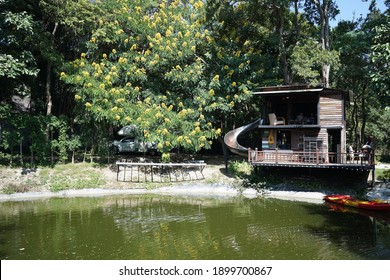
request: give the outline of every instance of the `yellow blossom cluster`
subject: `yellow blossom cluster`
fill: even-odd
[[[181,0],[161,1],[153,12],[139,1],[127,1],[117,0],[121,8],[113,11],[111,22],[99,20],[99,27],[93,34],[88,44],[93,47],[72,63],[76,75],[68,75],[64,72],[60,74],[61,78],[83,87],[73,98],[80,100],[91,113],[120,125],[135,124],[143,129],[145,137],[157,143],[160,150],[165,154],[174,147],[181,146],[196,150],[210,145],[212,140],[219,132],[213,129],[211,123],[207,123],[209,108],[222,108],[220,102],[225,102],[225,107],[234,104],[230,98],[229,102],[220,98],[221,85],[227,71],[233,77],[234,68],[226,67],[222,73],[216,73],[212,77],[216,87],[207,88],[200,83],[204,78],[205,61],[198,55],[204,48],[205,44],[213,42],[212,35],[203,25],[205,12],[203,0],[190,0],[190,4],[183,5]],[[232,87],[239,88],[238,80],[229,82]],[[132,33],[127,35],[127,31],[131,29]]]

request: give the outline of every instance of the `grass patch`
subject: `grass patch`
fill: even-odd
[[[3,193],[8,195],[16,193],[23,193],[31,191],[32,187],[28,182],[24,182],[19,184],[13,183],[7,184],[7,185],[3,187],[2,191]]]
[[[34,191],[38,191],[40,185],[38,176],[36,176],[36,170],[32,171],[26,171],[26,169],[13,168],[2,166],[0,166],[0,193],[6,194],[23,193]]]
[[[14,182],[8,183],[3,186],[1,190],[2,193],[7,194],[20,193],[24,193],[28,192],[35,191],[39,188],[39,184],[36,178],[31,178],[24,181]]]
[[[86,163],[82,163],[78,164],[66,164],[56,165],[52,168],[46,168],[42,169],[40,173],[41,183],[46,186],[50,191],[55,192],[71,189],[76,189],[97,188],[101,187],[105,182],[99,168],[96,168],[94,164]]]
[[[390,169],[375,169],[375,176],[377,180],[382,181],[386,181],[390,180]]]

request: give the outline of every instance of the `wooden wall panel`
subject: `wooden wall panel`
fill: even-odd
[[[319,116],[320,124],[321,126],[338,125],[343,125],[343,108],[342,103],[343,101],[341,95],[337,94],[332,95],[320,96],[319,106],[319,110],[320,118]]]

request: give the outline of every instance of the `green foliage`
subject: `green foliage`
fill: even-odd
[[[90,178],[75,179],[70,176],[63,176],[59,175],[52,178],[53,180],[48,181],[50,191],[55,192],[66,190],[84,189],[87,188],[96,188],[100,187],[103,183],[102,179],[98,175],[94,174],[89,177]]]
[[[68,161],[70,153],[73,153],[77,148],[81,147],[81,137],[77,135],[72,135],[68,119],[62,116],[58,118],[54,116],[32,116],[28,114],[12,114],[5,109],[4,115],[9,114],[7,121],[7,125],[1,128],[0,147],[6,152],[10,153],[11,164],[16,151],[19,152],[20,161],[24,157],[31,156],[31,162],[42,165],[52,162],[52,158],[49,162],[50,154],[52,153],[59,158],[59,162],[64,163]],[[28,149],[24,148],[28,145]]]
[[[336,51],[332,51],[324,50],[320,44],[314,40],[307,40],[297,45],[293,48],[293,52],[291,58],[291,66],[294,73],[298,77],[302,78],[305,83],[308,83],[313,85],[317,85],[322,77],[321,68],[324,65],[330,65],[335,72],[339,68],[340,64],[339,57],[339,53]]]
[[[10,117],[11,113],[11,108],[10,104],[1,104],[0,102],[0,121],[6,119]]]
[[[14,93],[27,94],[26,86],[28,83],[30,78],[36,77],[39,71],[32,51],[30,45],[32,42],[34,22],[31,15],[29,15],[25,12],[20,12],[20,13],[8,11],[0,12],[0,38],[2,43],[0,45],[0,89],[2,92],[2,99],[8,97],[10,93],[9,90],[13,90]]]
[[[0,2],[0,38],[1,42],[0,47],[0,88],[1,94],[0,101],[5,100],[9,102],[14,95],[30,95],[33,106],[33,110],[38,114],[45,112],[51,113],[51,109],[47,112],[50,96],[55,109],[67,103],[63,108],[64,112],[59,113],[71,115],[73,107],[67,98],[66,90],[59,81],[57,73],[53,70],[61,67],[65,59],[73,59],[75,56],[74,52],[79,53],[81,44],[85,42],[85,38],[97,21],[100,14],[95,3],[87,0],[66,0],[62,1],[50,0],[31,1],[27,0],[5,0]]]
[[[253,167],[246,161],[231,161],[228,166],[229,174],[231,174],[239,178],[243,178],[248,176],[252,174],[253,170]]]
[[[25,142],[29,142],[29,153],[26,153],[31,156],[31,161],[35,162],[36,159],[40,164],[45,164],[49,149],[48,140],[45,133],[46,119],[44,116],[32,116],[25,114],[17,114],[8,119],[8,126],[2,130],[2,136],[0,146],[7,150],[11,150],[11,155],[13,155],[15,148],[18,147],[20,157],[23,157],[23,147]]]
[[[22,134],[25,126],[25,121],[22,115],[17,116],[11,115],[10,111],[5,110],[5,114],[9,114],[9,118],[5,119],[9,122],[7,127],[2,127],[1,131],[0,142],[0,147],[6,151],[10,151],[10,162],[12,163],[14,152],[16,146],[21,145],[23,138]]]
[[[216,123],[225,123],[229,130],[233,123],[242,122],[244,123],[246,118],[252,114],[258,114],[258,109],[251,98],[250,91],[255,88],[260,80],[264,83],[265,75],[269,80],[272,70],[265,71],[265,67],[272,67],[265,61],[269,60],[264,57],[269,55],[261,52],[265,49],[269,47],[266,40],[269,35],[269,30],[263,26],[268,22],[258,20],[257,15],[265,11],[262,6],[258,6],[253,10],[255,3],[252,1],[243,1],[236,5],[232,5],[229,1],[208,1],[206,9],[206,25],[211,35],[207,37],[209,45],[205,58],[207,62],[206,75],[212,78],[209,84],[210,85],[209,94],[213,96],[213,102],[205,106],[206,117],[212,120]]]
[[[340,12],[337,5],[337,1],[331,0],[317,1],[319,0],[304,0],[304,11],[305,11],[304,15],[307,20],[311,23],[313,24],[318,23],[320,22],[321,16],[317,6],[319,5],[322,7],[325,5],[324,2],[328,2],[328,10],[329,16],[328,14],[329,19],[333,19],[334,20],[335,18]]]
[[[377,170],[376,171],[376,179],[384,181],[389,181],[390,179],[390,169],[379,169]]]
[[[50,118],[50,125],[52,132],[58,131],[58,138],[51,141],[51,148],[58,151],[59,161],[60,163],[64,163],[68,161],[70,152],[73,152],[82,145],[81,143],[80,136],[71,135],[70,132],[69,121],[63,116],[59,118],[53,117]]]
[[[166,155],[173,147],[181,147],[189,151],[197,151],[202,148],[209,148],[212,139],[220,135],[220,130],[213,127],[211,121],[206,119],[203,111],[212,111],[226,103],[215,98],[213,87],[219,86],[219,78],[217,74],[210,82],[205,75],[205,61],[202,57],[207,46],[206,42],[212,40],[203,25],[204,10],[202,1],[191,1],[192,5],[184,5],[179,1],[158,4],[154,1],[134,1],[125,3],[113,0],[104,2],[103,7],[109,11],[108,16],[100,20],[100,25],[94,32],[88,44],[88,51],[81,54],[80,58],[72,62],[69,69],[61,74],[62,79],[73,86],[76,92],[75,97],[97,121],[106,121],[115,125],[125,125],[132,124],[138,126],[143,131],[146,142],[157,142],[159,151]],[[132,17],[128,17],[128,12],[132,12]]]
[[[171,161],[170,154],[169,153],[165,153],[163,154],[162,155],[162,162],[170,162]]]
[[[256,190],[259,195],[264,195],[268,193],[268,188],[266,182],[259,177],[255,176],[253,166],[248,163],[249,162],[243,161],[231,161],[228,166],[229,174],[236,177],[240,179],[237,186],[240,192],[242,192],[246,189],[252,189]]]
[[[235,2],[220,0],[207,1],[189,0],[166,1],[162,0],[131,1],[47,0],[32,1],[24,0],[0,0],[0,84],[1,152],[6,158],[15,159],[27,154],[32,157],[33,162],[47,162],[51,155],[64,162],[83,144],[92,154],[108,155],[113,130],[121,126],[131,124],[137,125],[145,136],[146,141],[157,142],[164,161],[170,161],[169,152],[173,147],[192,152],[211,147],[212,141],[224,132],[260,114],[261,102],[251,98],[250,91],[259,86],[297,82],[318,83],[323,65],[331,65],[332,86],[354,91],[354,103],[348,110],[348,141],[358,144],[368,133],[375,135],[378,147],[385,152],[389,150],[388,134],[389,80],[389,15],[376,9],[374,1],[370,6],[370,15],[355,22],[342,22],[330,32],[331,51],[323,51],[316,39],[321,28],[319,1],[297,1],[304,4],[305,15],[293,12],[290,8],[292,1],[251,0]],[[16,95],[28,95],[31,99],[30,115],[17,115],[18,109],[9,101]],[[54,119],[40,118],[45,114],[48,96],[52,97]],[[338,13],[336,1],[329,1],[329,19]]]
[[[36,76],[39,70],[35,69],[31,69],[27,66],[26,62],[26,58],[23,57],[19,59],[17,58],[12,57],[14,56],[4,54],[0,54],[0,77],[10,78],[14,79],[20,77],[24,75]]]
[[[389,106],[389,100],[386,96],[386,87],[375,79],[374,76],[381,75],[379,69],[385,69],[382,59],[372,59],[377,55],[377,51],[373,52],[373,47],[376,41],[380,42],[380,35],[376,31],[378,27],[386,24],[386,18],[382,15],[376,9],[372,8],[366,18],[355,22],[342,22],[337,26],[333,32],[333,46],[340,54],[341,67],[333,75],[336,87],[350,90],[354,93],[353,103],[347,109],[347,141],[355,144],[356,147],[361,147],[368,135],[372,135],[375,137],[376,149],[376,153],[387,153],[390,149],[390,144],[387,136],[389,132],[389,127],[388,112],[385,108]]]
[[[390,137],[389,139],[390,131],[390,107],[382,108],[379,104],[375,107],[370,108],[369,121],[366,128],[366,135],[374,135],[377,148],[377,152],[381,152],[387,155],[390,151]]]
[[[375,66],[371,74],[372,81],[376,84],[380,95],[387,97],[387,101],[390,96],[390,71],[389,67],[390,59],[390,28],[389,17],[387,17],[387,22],[375,28],[375,32],[374,43],[372,47],[372,51],[371,58],[373,63],[375,63]],[[390,105],[388,101],[386,105]]]

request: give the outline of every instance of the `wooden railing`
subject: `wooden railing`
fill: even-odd
[[[374,164],[374,158],[373,153],[356,153],[352,155],[346,153],[342,153],[326,152],[319,150],[307,152],[290,150],[281,150],[277,149],[273,150],[264,150],[260,151],[256,150],[248,149],[248,163],[259,163],[282,164],[311,164],[315,165],[328,164],[349,164],[370,165]]]

